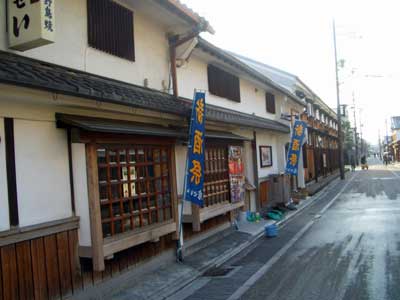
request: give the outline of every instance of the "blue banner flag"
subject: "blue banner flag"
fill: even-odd
[[[186,169],[186,175],[185,194],[184,199],[200,206],[203,206],[204,167],[205,134],[205,119],[206,113],[205,92],[196,92],[193,103],[190,128],[189,137],[189,142]]]
[[[302,149],[303,142],[307,125],[305,122],[299,120],[295,120],[293,128],[292,136],[287,158],[286,174],[296,175],[297,177],[298,171],[298,164],[300,156]]]

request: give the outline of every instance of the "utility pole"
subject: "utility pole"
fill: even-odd
[[[352,95],[353,97],[353,110],[354,126],[355,144],[355,161],[357,166],[359,165],[358,160],[358,143],[357,130],[356,113],[356,108],[355,101],[354,90]]]
[[[360,127],[360,157],[362,156],[364,151],[363,146],[362,128],[363,124],[362,126],[361,113],[362,109],[360,107],[359,111]]]
[[[380,131],[378,128],[378,136],[379,150],[379,159],[382,160],[382,156],[381,141],[380,135]]]
[[[385,122],[386,135],[385,137],[386,147],[386,151],[389,152],[389,142],[388,127],[388,121],[386,117]]]
[[[340,101],[339,86],[338,65],[337,57],[336,36],[335,20],[333,18],[333,36],[334,48],[335,60],[336,82],[337,102],[337,106],[338,128],[338,142],[339,160],[340,176],[341,180],[345,180],[344,166],[343,161],[344,163],[343,146],[342,130],[341,115],[341,108]]]

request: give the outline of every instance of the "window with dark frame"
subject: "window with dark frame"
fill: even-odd
[[[275,103],[275,95],[272,94],[267,92],[266,95],[266,109],[268,113],[276,114]]]
[[[204,190],[204,206],[208,206],[220,203],[226,202],[226,201],[230,202],[230,186],[229,179],[228,156],[228,150],[226,146],[217,146],[207,145],[207,148],[205,150],[205,167]]]
[[[88,22],[88,40],[89,46],[105,52],[131,61],[135,61],[134,32],[134,20],[132,11],[111,0],[87,0]]]
[[[173,219],[173,209],[171,193],[170,163],[171,149],[167,146],[156,146],[148,145],[144,146],[134,145],[122,146],[99,145],[97,151],[99,186],[103,238],[142,228],[153,224],[166,222]]]
[[[212,65],[208,65],[208,80],[209,92],[214,95],[225,98],[229,99],[236,102],[240,102],[240,81],[238,77],[227,72],[219,68]]]

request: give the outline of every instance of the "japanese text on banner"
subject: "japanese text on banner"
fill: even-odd
[[[196,92],[195,94],[192,111],[192,115],[189,136],[189,142],[187,160],[186,181],[185,200],[189,201],[202,207],[203,203],[204,167],[205,132],[205,117],[206,113],[205,92]]]
[[[287,174],[296,175],[298,174],[298,164],[301,152],[307,126],[305,122],[298,120],[296,120],[294,124],[293,129],[292,135],[287,158],[286,172]]]

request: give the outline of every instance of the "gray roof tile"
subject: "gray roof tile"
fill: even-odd
[[[137,108],[153,110],[182,116],[189,117],[191,109],[192,100],[184,98],[177,98],[172,95],[155,90],[123,82],[49,63],[40,61],[6,52],[0,50],[0,82],[15,85],[50,91],[62,94],[92,99],[103,102],[113,103]],[[288,133],[289,127],[279,122],[208,104],[207,109],[207,119],[245,127],[265,129]]]

